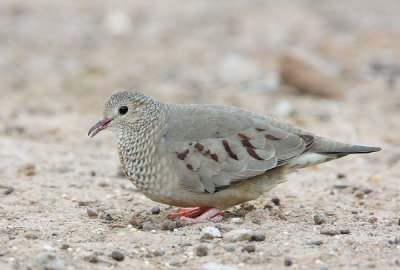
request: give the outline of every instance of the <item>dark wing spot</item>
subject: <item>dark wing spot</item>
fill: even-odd
[[[234,154],[231,149],[227,140],[223,140],[222,142],[225,149],[228,153],[231,158],[237,160],[238,160],[238,159],[237,155]]]
[[[249,155],[258,160],[265,160],[259,156],[258,155],[253,148],[246,148],[247,151]]]
[[[189,170],[193,171],[193,166],[191,164],[187,164],[186,166]]]
[[[211,158],[215,161],[218,162],[218,158],[217,154],[213,153],[215,154],[210,154]]]
[[[302,138],[306,144],[306,148],[310,147],[311,145],[314,141],[314,137],[310,135],[308,135],[298,134],[298,136]]]
[[[236,134],[241,138],[245,140],[250,140],[250,138],[245,135],[241,133]]]
[[[266,134],[265,137],[270,140],[281,140],[281,139],[269,134]]]
[[[189,152],[189,149],[187,149],[183,152],[182,153],[178,153],[178,155],[177,155],[179,159],[184,160]]]
[[[267,131],[265,129],[259,128],[255,128],[257,131],[262,132]]]
[[[204,147],[202,144],[198,143],[196,143],[195,148],[199,150],[199,151],[203,151]]]
[[[249,140],[242,140],[242,142],[241,140],[242,144],[244,147],[255,148],[250,142]]]

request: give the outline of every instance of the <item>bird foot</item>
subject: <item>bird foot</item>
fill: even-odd
[[[215,208],[197,207],[195,208],[182,208],[179,213],[174,213],[170,214],[171,218],[175,218],[179,216],[181,217],[180,220],[184,222],[191,223],[199,223],[204,222],[208,219],[211,219],[213,221],[217,222],[222,220],[221,215],[225,214],[226,213]]]

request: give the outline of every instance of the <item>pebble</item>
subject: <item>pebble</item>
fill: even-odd
[[[374,216],[372,216],[368,218],[368,222],[372,224],[376,223],[378,220],[378,218]]]
[[[91,217],[96,217],[98,216],[98,212],[96,210],[92,208],[88,208],[87,211],[88,216]]]
[[[255,206],[253,204],[245,203],[244,205],[243,203],[243,208],[244,210],[249,212],[254,210]]]
[[[161,247],[159,248],[153,252],[153,255],[156,256],[160,256],[164,255],[166,251],[165,250],[165,249]]]
[[[338,173],[337,176],[338,179],[341,179],[346,177],[346,174],[342,173]]]
[[[359,190],[355,192],[354,195],[355,197],[359,199],[363,199],[365,197],[365,193],[363,191]]]
[[[142,225],[140,220],[138,219],[131,219],[129,222],[129,223],[133,228],[140,229]]]
[[[23,236],[27,239],[37,239],[38,237],[36,234],[32,233],[28,233],[30,232],[27,233]]]
[[[237,230],[233,230],[224,234],[224,240],[226,240],[230,242],[242,241],[246,241],[250,240],[253,234],[254,233],[250,230],[244,229],[239,229]]]
[[[210,262],[201,266],[200,270],[237,270],[237,268],[229,265],[218,264],[214,262]]]
[[[61,249],[66,250],[71,247],[71,245],[67,243],[63,243],[61,246]]]
[[[265,234],[257,233],[255,235],[254,233],[251,237],[251,241],[258,241],[256,242],[264,241],[266,238]]]
[[[235,224],[241,224],[243,222],[241,218],[237,217],[233,217],[235,218],[231,218],[231,222]]]
[[[320,234],[328,235],[332,236],[340,234],[340,231],[339,230],[327,229],[323,229],[325,230],[322,230],[321,229]]]
[[[255,252],[255,250],[256,248],[254,244],[247,244],[242,248],[242,252],[246,252],[251,253]]]
[[[230,252],[234,252],[235,250],[235,246],[232,244],[226,244],[226,246],[225,244],[223,248],[227,251]]]
[[[284,265],[287,266],[291,266],[292,265],[292,261],[289,257],[285,257],[284,260]]]
[[[278,197],[274,197],[270,200],[277,206],[281,205],[280,204],[280,199]]]
[[[348,229],[343,229],[339,230],[340,234],[350,234],[350,230]]]
[[[314,216],[314,220],[315,224],[320,225],[324,223],[326,223],[326,216],[324,214],[320,213],[315,215]]]
[[[144,231],[151,231],[156,229],[154,225],[151,222],[147,221],[145,222],[143,222],[141,228]]]
[[[123,253],[117,250],[114,250],[111,255],[112,258],[117,261],[123,261],[125,257]]]
[[[204,245],[200,245],[196,247],[195,252],[196,255],[201,257],[203,256],[207,256],[208,254],[208,248]]]
[[[62,261],[60,260],[56,254],[48,252],[46,252],[38,254],[35,261],[37,265],[43,266],[43,269],[64,269],[64,265]]]
[[[7,195],[11,194],[14,190],[15,189],[11,186],[9,187],[5,190],[4,194]]]
[[[200,234],[200,239],[205,240],[209,240],[215,238],[221,238],[222,236],[220,230],[215,227],[206,227],[204,228],[203,228]]]
[[[154,215],[159,214],[161,211],[160,207],[156,206],[151,209],[151,213]]]
[[[167,230],[172,231],[176,228],[177,228],[177,223],[173,221],[169,220],[165,220],[161,225],[161,229],[163,230]]]
[[[319,246],[319,245],[323,244],[323,241],[321,240],[310,240],[312,241],[307,241],[302,244],[303,245],[315,245]]]

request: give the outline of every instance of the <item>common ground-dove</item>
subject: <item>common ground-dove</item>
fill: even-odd
[[[105,103],[104,117],[89,130],[89,135],[94,136],[100,131],[107,128],[113,131],[116,135],[121,164],[130,181],[147,197],[157,202],[180,207],[195,207],[181,209],[180,213],[173,213],[171,217],[181,216],[182,221],[197,223],[217,216],[226,208],[248,201],[253,200],[283,181],[285,175],[299,169],[342,157],[351,154],[358,154],[379,151],[380,147],[372,147],[347,144],[320,137],[289,124],[261,114],[234,107],[219,105],[172,105],[159,102],[137,91],[124,91],[115,94]]]

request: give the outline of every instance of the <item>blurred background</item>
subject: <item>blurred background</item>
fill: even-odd
[[[353,182],[383,191],[392,190],[391,196],[384,192],[373,203],[384,217],[391,218],[400,215],[400,202],[398,185],[400,150],[400,4],[398,0],[344,0],[330,1],[310,0],[288,1],[284,0],[160,1],[107,1],[1,0],[0,5],[0,163],[1,189],[13,188],[15,197],[8,196],[2,208],[28,216],[33,227],[42,222],[44,227],[51,220],[64,220],[65,224],[71,223],[60,213],[70,213],[72,221],[82,227],[82,221],[73,219],[75,211],[82,211],[71,198],[96,201],[103,205],[118,203],[130,208],[130,202],[113,192],[129,183],[126,179],[115,180],[120,168],[113,134],[105,132],[90,141],[86,135],[89,128],[102,117],[103,104],[115,92],[124,89],[140,90],[158,100],[170,103],[214,103],[238,106],[286,120],[317,134],[341,141],[383,147],[383,151],[372,155],[352,157],[324,165],[319,174],[308,174],[312,180],[319,177],[336,181],[336,173],[353,172]],[[329,189],[329,181],[317,187],[308,179],[295,181],[281,187],[280,194],[315,194]],[[308,207],[327,201],[315,197],[304,205]],[[139,204],[149,207],[155,203],[142,199]],[[17,216],[7,218],[11,224],[19,222]],[[103,201],[110,194],[116,198],[113,202]],[[38,219],[43,211],[47,213],[48,218]],[[55,213],[47,212],[50,206],[56,209]],[[9,239],[1,238],[4,245]]]
[[[339,119],[351,111],[359,124],[384,129],[382,118],[390,118],[390,113],[398,112],[400,105],[399,94],[400,52],[400,6],[396,0],[378,1],[246,1],[98,1],[5,1],[0,3],[0,92],[3,103],[1,117],[2,125],[18,124],[24,112],[29,112],[27,116],[50,119],[61,114],[85,114],[76,125],[99,118],[105,101],[113,93],[121,89],[136,89],[162,101],[174,103],[221,103],[239,106],[280,117],[294,117],[294,121],[307,121],[314,116],[324,121]],[[52,128],[64,129],[62,121],[54,121]],[[31,132],[40,132],[35,122],[27,121],[37,129]],[[372,137],[367,143],[376,143]]]

